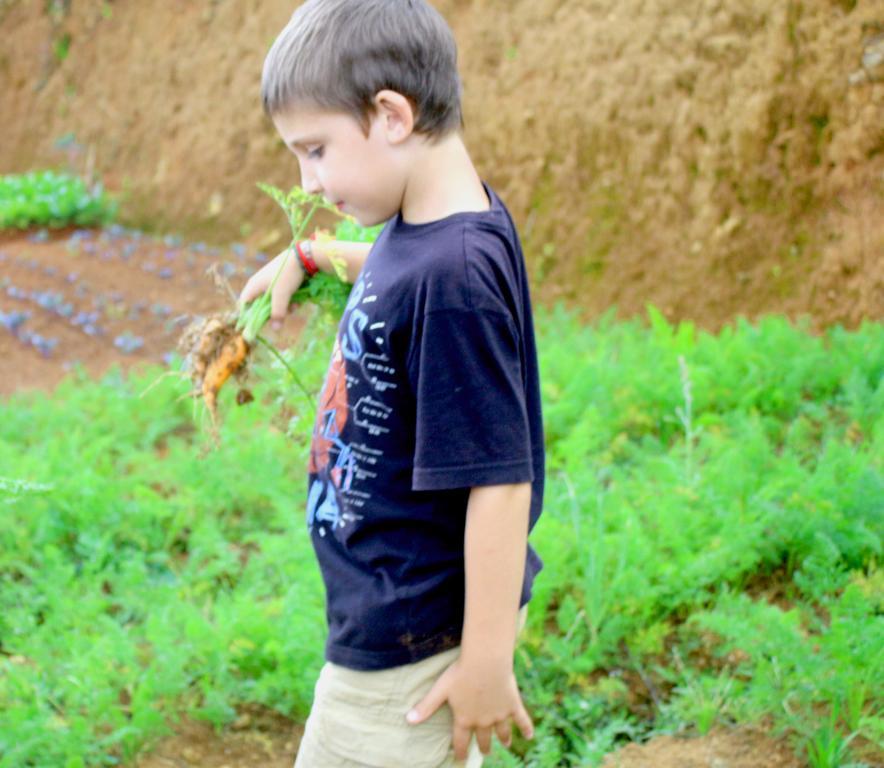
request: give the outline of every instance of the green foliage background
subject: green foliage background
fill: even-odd
[[[655,733],[698,733],[716,725],[764,720],[813,766],[866,765],[881,751],[884,678],[884,577],[880,568],[884,492],[884,325],[868,323],[853,333],[836,327],[820,338],[779,318],[735,323],[714,337],[686,323],[673,327],[651,308],[646,322],[615,323],[609,316],[588,327],[560,308],[537,312],[548,463],[545,511],[531,538],[544,560],[516,663],[523,693],[537,724],[536,739],[490,758],[489,766],[593,766],[622,739],[643,739]],[[22,394],[0,404],[0,768],[115,765],[128,762],[166,732],[183,711],[223,727],[243,702],[257,702],[303,720],[321,662],[325,629],[322,586],[303,522],[307,455],[314,411],[281,362],[267,357],[257,365],[253,404],[237,408],[232,390],[221,393],[222,441],[214,452],[205,417],[181,399],[187,383],[168,376],[147,390],[162,370],[149,368],[130,378],[115,371],[96,384],[78,373],[50,397]],[[331,348],[333,326],[321,312],[286,359],[310,392],[318,392]]]
[[[107,224],[115,218],[119,204],[108,196],[100,182],[89,188],[81,178],[59,171],[44,170],[18,175],[8,175],[0,177],[0,229],[25,229],[36,226],[45,226],[56,228],[70,225],[81,226],[93,226]]]

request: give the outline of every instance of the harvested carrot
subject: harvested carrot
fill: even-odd
[[[204,379],[207,367],[213,358],[213,350],[217,345],[217,335],[222,331],[223,323],[218,317],[211,317],[200,328],[200,335],[197,346],[192,355],[194,380],[200,381]]]
[[[207,365],[201,386],[203,399],[214,421],[217,414],[217,396],[225,382],[245,365],[250,347],[241,334],[236,334],[228,339],[221,348],[219,353]]]
[[[246,366],[253,346],[252,342],[236,328],[237,313],[233,311],[221,315],[195,319],[184,331],[177,345],[185,356],[185,366],[192,383],[191,396],[202,398],[211,416],[213,431],[217,439],[218,413],[217,409],[219,392],[226,382],[233,376],[243,380],[247,372]],[[238,396],[237,403],[249,402],[248,398]]]

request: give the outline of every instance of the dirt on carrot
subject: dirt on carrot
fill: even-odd
[[[247,376],[247,364],[251,347],[236,328],[237,313],[232,311],[223,315],[195,319],[184,331],[178,342],[178,348],[184,357],[184,366],[190,377],[193,387],[191,393],[192,397],[201,397],[211,416],[213,429],[217,427],[218,421],[217,398],[224,385],[232,376],[243,384]],[[237,402],[246,402],[250,399],[246,389],[237,396]]]

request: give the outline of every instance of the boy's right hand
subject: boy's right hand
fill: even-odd
[[[274,328],[278,328],[287,313],[291,297],[304,281],[305,273],[293,249],[287,248],[249,278],[239,295],[238,302],[240,311],[248,303],[263,294],[269,287],[282,263],[282,270],[274,286],[271,296],[271,320]]]

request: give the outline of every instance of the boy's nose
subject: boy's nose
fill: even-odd
[[[302,168],[301,171],[301,186],[308,194],[319,194],[321,191],[321,187],[315,175],[311,174]]]

